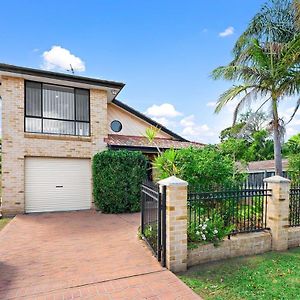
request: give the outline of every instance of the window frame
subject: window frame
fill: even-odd
[[[121,132],[123,128],[123,124],[121,123],[122,122],[116,119],[112,120],[114,121],[111,121],[110,125],[110,129],[114,132],[117,133]],[[113,129],[113,125],[111,124],[115,123],[115,122],[119,124],[120,125],[120,129],[117,131]]]
[[[91,126],[90,95],[90,90],[88,89],[80,88],[64,85],[55,84],[30,80],[25,80],[24,85],[24,132],[29,133],[41,134],[50,135],[74,136],[83,137],[91,137]],[[74,90],[74,119],[52,118],[48,117],[44,117],[43,112],[43,85],[50,85],[60,87],[70,88]],[[33,116],[27,114],[27,98],[26,96],[27,82],[37,83],[41,85],[41,116]],[[59,133],[55,133],[43,132],[44,120],[62,121],[69,122],[74,122],[74,134]],[[84,90],[88,92],[88,121],[77,120],[76,111],[76,90]],[[41,120],[41,131],[26,131],[26,118],[38,119]],[[82,123],[89,124],[88,129],[88,135],[80,135],[76,133],[76,123]]]

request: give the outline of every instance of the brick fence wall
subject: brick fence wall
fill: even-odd
[[[232,236],[230,240],[225,239],[216,247],[212,244],[200,244],[194,249],[187,249],[186,221],[187,217],[187,183],[173,176],[160,182],[163,185],[167,185],[167,241],[168,245],[166,253],[166,260],[170,262],[167,267],[174,272],[183,271],[189,266],[203,263],[213,261],[240,256],[253,255],[270,251],[281,251],[300,246],[300,227],[289,227],[289,202],[290,180],[279,176],[275,176],[265,179],[271,192],[267,199],[267,214],[266,227],[270,229],[262,232],[248,233],[244,233]]]
[[[300,245],[300,227],[290,227],[288,230],[288,247],[291,248],[299,247]]]
[[[230,240],[226,239],[217,246],[212,245],[214,244],[201,245],[194,249],[188,250],[188,267],[198,264],[220,260],[230,258],[241,256],[245,256],[258,254],[266,252],[272,250],[272,238],[270,232],[256,232],[254,233],[249,233],[239,234],[235,236],[232,236]]]

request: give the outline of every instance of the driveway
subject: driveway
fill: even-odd
[[[127,299],[200,299],[194,293],[171,272],[161,267],[144,243],[137,238],[137,230],[140,219],[139,214],[111,215],[100,214],[94,211],[80,211],[82,212],[49,213],[30,215],[17,215],[0,233],[0,299]]]

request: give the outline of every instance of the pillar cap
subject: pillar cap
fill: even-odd
[[[158,181],[158,185],[159,184],[163,186],[188,186],[188,182],[185,181],[181,179],[176,177],[177,176],[172,176],[170,177],[169,177],[165,179]]]
[[[276,176],[269,177],[264,179],[264,182],[269,183],[290,183],[290,180],[281,176],[276,175]]]

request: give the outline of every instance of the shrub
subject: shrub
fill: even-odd
[[[105,213],[112,213],[135,212],[140,210],[140,186],[142,182],[146,177],[146,157],[140,152],[122,150],[118,151],[108,150],[96,154],[93,159],[93,191],[95,203],[98,209]]]
[[[169,149],[156,158],[154,162],[154,168],[156,169],[157,179],[162,179],[172,175],[175,175],[182,179],[188,181],[190,189],[198,189],[199,187],[207,189],[217,189],[224,186],[229,186],[240,182],[244,179],[244,175],[238,172],[235,162],[231,157],[224,155],[214,146],[207,146],[201,149],[197,148],[189,148],[178,150]]]
[[[216,246],[228,235],[234,230],[234,225],[226,225],[222,217],[216,213],[213,218],[203,218],[200,223],[190,222],[188,228],[188,242],[191,243],[199,242],[206,243],[212,243]]]
[[[300,184],[300,155],[299,153],[297,154],[290,154],[288,157],[288,172],[291,178],[293,184]]]

